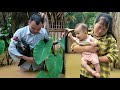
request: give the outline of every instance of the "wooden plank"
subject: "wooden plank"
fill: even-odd
[[[51,29],[47,31],[52,32],[64,32],[64,30],[62,29],[59,30]]]

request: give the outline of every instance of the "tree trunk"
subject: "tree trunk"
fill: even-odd
[[[111,14],[113,17],[113,31],[115,36],[117,40],[117,44],[119,52],[118,51],[119,60],[117,60],[114,62],[114,66],[115,68],[119,68],[120,70],[120,12],[111,12]]]
[[[26,26],[28,24],[28,20],[31,13],[25,12],[12,12],[12,28],[13,32],[14,32],[21,27]]]

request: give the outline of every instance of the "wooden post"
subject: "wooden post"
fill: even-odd
[[[117,41],[118,50],[119,50],[118,52],[119,60],[116,60],[114,63],[114,68],[119,68],[120,69],[120,12],[111,12],[111,14],[113,17],[113,28],[114,36],[116,37]]]

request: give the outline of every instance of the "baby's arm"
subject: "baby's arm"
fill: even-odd
[[[82,41],[78,44],[84,46],[89,46],[89,45],[94,47],[97,46],[97,43],[96,43],[94,38],[90,36],[89,37],[87,41]]]
[[[71,31],[68,35],[69,38],[73,41],[75,41],[75,38],[73,37]]]
[[[85,42],[80,42],[79,45],[86,46],[91,45],[91,43],[89,42],[83,41]]]
[[[70,39],[78,44],[79,44],[79,40],[75,37],[73,37],[71,31],[68,35],[68,36]]]

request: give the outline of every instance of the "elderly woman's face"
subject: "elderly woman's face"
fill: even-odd
[[[102,19],[94,25],[94,30],[93,28],[94,34],[94,35],[98,37],[102,37],[103,36],[107,33],[108,29],[109,28],[105,27],[105,24],[103,20]]]

